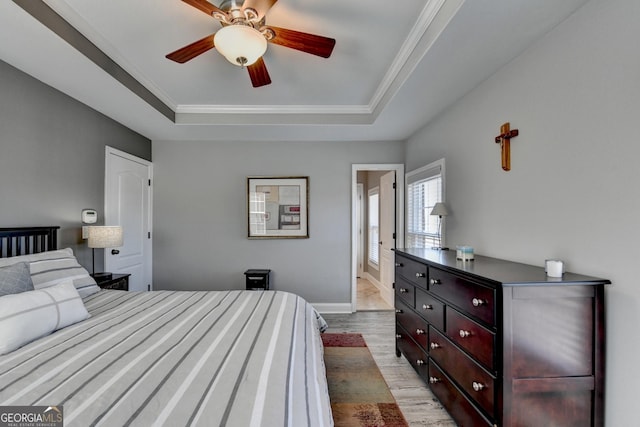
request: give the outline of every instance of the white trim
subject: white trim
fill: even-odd
[[[351,304],[349,303],[312,303],[312,306],[321,314],[348,314],[352,313]]]
[[[351,313],[357,310],[356,304],[357,300],[357,205],[357,173],[360,171],[396,171],[396,247],[404,248],[404,228],[405,214],[404,210],[405,184],[405,177],[404,164],[398,163],[392,164],[352,164],[352,175],[351,179],[352,183],[351,231],[352,232],[351,241]]]
[[[431,169],[440,169],[442,175],[444,175],[445,165],[445,158],[440,158],[442,159],[437,160],[419,168],[413,170],[406,173],[406,177],[408,178],[413,176],[427,171]],[[411,180],[407,179],[407,183]]]
[[[446,176],[445,157],[440,159],[419,168],[406,173],[406,177],[404,187],[404,192],[407,192],[408,183],[411,181],[409,177],[422,173],[431,169],[440,168],[441,182],[441,201],[446,204]],[[443,217],[441,225],[441,236],[440,245],[445,247],[446,235],[446,217]],[[406,229],[403,228],[402,233],[403,237],[405,237]],[[406,215],[405,217],[406,222]]]
[[[367,272],[365,274],[364,280],[365,279],[374,285],[379,290],[383,289],[382,288],[382,285],[379,280],[374,277],[374,276]]]
[[[381,282],[377,279],[368,273],[366,273],[366,279],[377,288],[380,293],[381,298],[386,302],[389,306],[394,307],[394,289],[385,289]]]
[[[434,0],[425,2],[425,6],[397,54],[369,103],[369,107],[373,112],[382,110],[411,75],[422,59],[426,55],[445,29],[450,21],[466,0]],[[437,20],[440,14],[441,21]]]
[[[341,114],[360,115],[371,114],[371,108],[364,105],[259,105],[204,105],[186,104],[176,106],[176,113],[185,114],[219,114],[225,116],[233,114],[258,114],[266,115],[283,114],[302,115],[306,114],[310,115],[321,114]]]
[[[46,5],[82,34],[82,40],[91,41],[97,51],[119,64],[120,68],[175,114],[173,119],[176,124],[230,124],[256,123],[275,124],[287,123],[340,124],[372,124],[402,87],[423,58],[429,52],[463,4],[465,0],[435,0],[425,1],[423,7],[405,40],[383,78],[366,104],[346,105],[266,105],[262,106],[240,105],[199,105],[179,104],[151,80],[146,78],[143,71],[130,62],[125,60],[121,53],[64,0],[43,0]],[[80,52],[86,57],[94,62],[98,63],[84,52]],[[109,75],[115,76],[115,72],[105,69]],[[149,104],[154,108],[159,109],[156,105]]]
[[[105,152],[107,155],[112,154],[122,157],[135,162],[140,163],[151,168],[151,172],[153,168],[153,163],[147,160],[117,149],[110,146],[105,146]]]

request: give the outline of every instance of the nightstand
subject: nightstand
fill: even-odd
[[[250,269],[244,272],[246,279],[246,290],[269,290],[269,277],[271,270],[269,269]]]
[[[110,279],[101,279],[103,280],[96,279],[96,282],[100,288],[104,289],[108,289],[128,291],[129,287],[129,278],[130,274],[113,274]]]

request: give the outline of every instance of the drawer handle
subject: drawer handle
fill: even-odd
[[[464,330],[459,330],[459,334],[461,338],[466,338],[470,336],[471,336],[471,332]]]
[[[430,348],[433,350],[437,349],[441,347],[438,343],[434,342],[431,342],[430,344]]]
[[[400,288],[399,292],[402,293],[406,293],[409,291],[405,288]]]
[[[476,298],[473,298],[472,301],[473,306],[475,307],[479,307],[487,304],[486,303],[484,300]]]
[[[421,278],[425,277],[425,273],[422,273],[418,272],[415,274],[416,278]]]
[[[403,310],[401,309],[397,309],[395,310],[396,314],[402,314],[403,312]]]
[[[395,267],[402,267],[405,266],[401,263],[395,263]]]
[[[433,306],[429,304],[423,304],[422,306],[423,310],[433,310]]]
[[[400,334],[396,334],[396,339],[401,339],[402,337],[402,335]]]
[[[416,359],[416,364],[419,366],[421,366],[425,364],[425,362],[423,360],[419,359],[417,361]]]
[[[430,280],[430,284],[433,285],[438,285],[442,283],[440,279],[433,278],[431,279]]]
[[[425,331],[421,329],[417,328],[419,329],[416,329],[416,334],[419,335],[425,334]]]
[[[479,392],[485,389],[487,387],[483,384],[475,381],[473,383],[472,381],[472,386],[474,390],[474,391]]]
[[[441,382],[441,380],[439,378],[431,376],[430,378],[429,376],[429,383],[431,384],[435,384]]]

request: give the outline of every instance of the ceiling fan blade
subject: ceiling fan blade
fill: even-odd
[[[214,48],[214,33],[202,39],[197,41],[166,55],[166,59],[167,58],[176,62],[180,63],[184,63],[200,55],[213,48]]]
[[[278,0],[245,0],[243,5],[243,9],[251,8],[257,11],[261,20],[268,11]]]
[[[255,63],[247,67],[252,83],[253,87],[258,87],[266,85],[271,84],[271,80],[269,75],[265,64],[261,56]]]
[[[293,30],[270,26],[265,27],[272,30],[275,35],[269,42],[315,55],[326,58],[330,57],[336,42],[335,39],[325,37],[301,32]]]
[[[194,7],[211,16],[214,12],[218,12],[225,13],[221,9],[205,0],[182,0],[186,3]]]

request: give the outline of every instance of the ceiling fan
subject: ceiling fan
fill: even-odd
[[[268,42],[326,58],[330,56],[335,45],[335,39],[267,25],[265,23],[265,15],[278,0],[224,0],[219,8],[205,0],[182,0],[186,3],[211,16],[220,22],[223,27],[217,32],[168,54],[166,58],[179,63],[184,63],[202,54],[215,47],[230,62],[236,66],[247,67],[253,87],[258,87],[270,84],[271,80],[262,57],[266,50]]]

